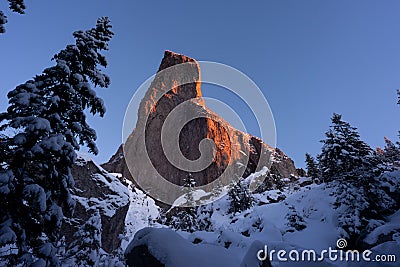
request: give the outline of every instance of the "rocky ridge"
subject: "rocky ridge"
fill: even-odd
[[[293,161],[280,150],[272,148],[255,136],[237,130],[217,114],[207,108],[202,98],[200,72],[200,66],[194,59],[166,50],[158,71],[139,107],[137,124],[135,129],[126,141],[124,149],[122,144],[108,162],[101,166],[108,171],[121,173],[130,180],[145,179],[150,176],[158,175],[177,185],[182,185],[184,179],[187,175],[187,171],[175,167],[165,155],[161,140],[161,130],[168,116],[174,109],[183,104],[190,106],[185,111],[177,115],[175,119],[181,121],[189,120],[182,128],[179,134],[179,148],[185,158],[192,161],[197,160],[202,156],[201,145],[202,140],[206,139],[214,141],[214,146],[204,148],[214,153],[214,157],[208,167],[200,171],[192,173],[197,186],[210,184],[232,165],[237,166],[233,168],[232,174],[241,173],[244,178],[257,171],[262,167],[270,165],[270,156],[272,155],[271,173],[279,177],[297,176],[297,172]],[[143,153],[148,154],[151,162],[143,162]],[[177,69],[184,64],[188,67],[181,69]],[[138,130],[144,128],[144,134]],[[190,116],[196,117],[190,121]],[[145,144],[140,143],[144,139]],[[175,71],[172,67],[177,67]]]

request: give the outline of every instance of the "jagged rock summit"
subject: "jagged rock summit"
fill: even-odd
[[[207,108],[202,98],[200,72],[200,66],[195,60],[186,56],[169,51],[166,51],[156,75],[140,104],[138,112],[136,127],[125,143],[124,148],[120,147],[115,155],[106,163],[102,165],[108,171],[121,173],[143,187],[149,178],[157,176],[177,185],[182,185],[185,177],[191,173],[196,182],[196,186],[205,186],[213,182],[225,172],[231,180],[233,176],[246,177],[273,162],[276,175],[286,177],[291,174],[296,175],[296,170],[292,160],[279,150],[278,152],[258,138],[235,129],[227,122],[211,110]],[[178,146],[174,147],[174,138],[163,143],[163,130],[167,131],[166,137],[176,135]],[[199,167],[199,171],[189,171],[182,168],[189,164],[184,160],[193,161],[193,168]],[[172,155],[168,155],[168,151],[177,151],[181,151]],[[271,160],[271,156],[279,155],[279,159]],[[170,189],[160,194],[172,194]],[[205,139],[213,142],[203,142]],[[207,168],[201,168],[206,163]],[[178,157],[183,154],[184,159]],[[172,200],[178,196],[171,196]],[[155,185],[150,183],[149,188]],[[185,109],[179,110],[183,105]],[[166,186],[160,186],[159,190]],[[208,158],[203,156],[208,154]]]

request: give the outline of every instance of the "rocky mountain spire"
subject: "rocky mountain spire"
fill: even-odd
[[[194,59],[166,50],[160,66],[158,72],[141,102],[139,107],[138,118],[135,129],[126,141],[123,154],[121,148],[103,167],[112,172],[122,172],[124,176],[130,178],[136,182],[140,181],[145,183],[148,176],[160,176],[172,183],[181,186],[188,172],[173,165],[165,152],[169,145],[162,144],[162,132],[164,124],[171,123],[186,122],[179,131],[179,149],[186,160],[197,161],[200,166],[203,154],[214,155],[214,157],[206,159],[212,161],[207,167],[192,174],[197,186],[210,184],[229,168],[231,177],[239,173],[244,177],[258,170],[256,166],[267,166],[270,157],[259,157],[263,153],[270,155],[275,153],[274,149],[265,144],[261,139],[235,129],[221,117],[206,107],[202,98],[200,72],[200,66]],[[285,156],[284,168],[274,167],[283,176],[297,173],[293,162]],[[174,114],[173,120],[167,121],[174,109],[178,110]],[[177,107],[187,105],[184,111],[180,112]],[[144,160],[144,155],[148,155],[149,161]],[[214,142],[201,142],[204,140],[208,140]],[[260,158],[266,162],[259,163]],[[171,127],[171,134],[175,130]],[[129,171],[126,166],[128,161]]]

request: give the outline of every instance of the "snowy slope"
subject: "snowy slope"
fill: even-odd
[[[129,185],[129,199],[130,203],[128,211],[125,220],[125,232],[121,244],[122,249],[125,250],[128,245],[133,239],[136,232],[143,228],[155,225],[154,221],[159,217],[159,207],[155,203],[155,201],[142,192],[140,189],[134,187],[131,181],[125,180]]]
[[[232,217],[227,212],[229,203],[226,197],[214,204],[214,212],[211,218],[215,232],[213,239],[210,239],[210,235],[207,235],[207,243],[223,245],[230,244],[228,250],[234,255],[242,259],[255,240],[259,241],[272,249],[291,249],[296,248],[300,250],[313,248],[319,251],[330,246],[335,247],[338,234],[335,230],[334,220],[332,215],[333,211],[332,205],[333,199],[329,195],[329,191],[325,191],[325,185],[313,185],[294,192],[286,192],[287,198],[283,201],[278,203],[266,204],[260,206],[256,206],[249,210],[236,215]],[[294,207],[300,216],[304,219],[305,229],[301,231],[293,230],[288,221],[287,214],[291,213],[290,207]],[[255,196],[259,203],[268,203],[269,191]],[[186,236],[190,240],[197,238],[202,239],[202,233],[194,233]],[[323,199],[327,201],[320,201]]]
[[[76,188],[74,198],[88,211],[96,209],[110,219],[115,217],[119,207],[126,206],[125,216],[120,220],[121,230],[118,234],[118,239],[121,240],[115,257],[102,250],[101,261],[105,267],[107,261],[112,265],[125,265],[122,251],[130,252],[137,246],[146,245],[152,255],[163,264],[168,267],[198,266],[221,267],[219,266],[256,267],[262,263],[257,259],[257,253],[266,246],[270,250],[295,250],[300,253],[311,249],[315,250],[317,259],[322,251],[329,248],[336,249],[337,243],[343,232],[339,225],[343,210],[336,205],[341,202],[336,183],[316,184],[309,178],[304,177],[296,180],[282,179],[283,188],[271,190],[254,195],[255,205],[241,213],[229,214],[230,200],[225,196],[207,206],[207,212],[198,214],[199,219],[211,222],[207,229],[190,232],[172,230],[166,225],[160,224],[160,209],[152,199],[118,174],[109,174],[83,155],[79,155],[78,162],[82,168],[88,169],[92,163],[98,172],[91,175],[91,182],[101,189],[102,194],[85,197],[81,195],[89,188]],[[400,261],[400,210],[383,221],[375,222],[371,221],[369,225],[376,225],[362,238],[373,254],[395,254]],[[279,261],[276,252],[272,258],[272,266],[364,266],[363,263],[352,263],[341,261],[331,261],[325,256],[321,261],[313,263],[307,262]],[[384,175],[382,181],[388,191],[395,192],[400,180],[400,171],[394,171]],[[396,263],[386,263],[380,266],[396,266]],[[254,177],[263,173],[255,173]]]
[[[147,244],[158,260],[168,267],[193,266],[193,261],[201,263],[201,259],[207,259],[207,265],[198,265],[203,266],[258,266],[256,254],[266,244],[269,251],[282,249],[289,251],[294,249],[300,252],[311,249],[315,250],[318,259],[322,251],[329,248],[336,249],[338,240],[342,233],[338,223],[342,210],[337,208],[336,203],[340,201],[335,184],[315,184],[308,178],[300,178],[300,182],[307,185],[302,187],[298,186],[299,182],[292,184],[287,184],[283,191],[273,190],[254,195],[257,204],[250,209],[233,215],[228,213],[230,199],[226,196],[211,204],[211,215],[207,219],[211,221],[211,231],[196,231],[192,233],[181,231],[176,231],[183,239],[166,230],[157,230],[148,228],[139,232],[128,248],[127,252],[138,244]],[[396,254],[399,265],[400,237],[400,215],[399,211],[366,236],[365,241],[371,244],[370,250],[375,254],[377,253]],[[275,253],[272,263],[273,266],[363,266],[363,263],[353,263],[342,261],[331,261],[325,256],[323,261],[313,263],[307,262],[279,261]],[[394,238],[386,242],[375,243],[382,234],[391,234]],[[398,172],[394,172],[389,175],[395,176],[398,182],[400,176]],[[381,266],[400,266],[395,263],[386,263]],[[214,257],[216,250],[221,257]]]

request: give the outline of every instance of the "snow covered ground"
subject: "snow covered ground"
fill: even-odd
[[[339,211],[334,203],[338,201],[335,187],[324,183],[320,184],[312,183],[303,187],[288,184],[283,191],[273,190],[254,195],[256,205],[250,209],[237,214],[228,214],[229,200],[226,196],[211,204],[211,212],[204,215],[211,223],[211,231],[196,231],[192,233],[181,231],[174,232],[168,229],[145,228],[144,230],[137,232],[142,226],[147,226],[146,217],[151,213],[156,216],[156,208],[152,202],[149,209],[138,208],[137,204],[133,204],[126,221],[130,238],[137,231],[136,239],[129,245],[128,250],[139,244],[147,244],[150,251],[156,258],[169,267],[192,266],[258,266],[257,252],[267,246],[268,251],[284,250],[288,253],[293,250],[299,251],[301,257],[302,251],[315,250],[317,259],[315,262],[303,261],[291,261],[286,253],[287,262],[278,260],[277,253],[273,254],[272,261],[272,266],[364,266],[363,264],[370,266],[378,266],[373,263],[352,262],[338,259],[333,261],[322,251],[330,249],[335,251],[341,233],[338,225]],[[391,254],[396,255],[397,263],[380,263],[380,266],[400,266],[400,211],[387,218],[385,223],[374,230],[366,236],[365,241],[372,245],[376,243],[381,233],[393,233],[393,239],[371,248],[372,254],[368,257],[374,260],[377,254]],[[306,182],[310,178],[301,178],[299,182]],[[134,199],[133,203],[138,203],[144,200]],[[134,223],[129,218],[135,218]],[[137,218],[142,218],[140,224]]]
[[[343,211],[337,205],[342,202],[336,183],[314,183],[312,179],[303,177],[296,180],[288,179],[281,181],[285,185],[280,189],[273,189],[253,195],[255,206],[242,212],[230,213],[230,198],[225,196],[206,206],[199,209],[197,216],[199,221],[210,222],[206,228],[190,232],[172,229],[161,223],[160,209],[151,198],[117,173],[107,173],[99,165],[95,166],[100,172],[91,176],[93,183],[100,185],[110,193],[106,198],[85,198],[74,195],[75,199],[85,207],[98,210],[110,217],[114,215],[115,208],[129,204],[129,208],[125,218],[125,229],[120,236],[121,244],[115,256],[100,249],[97,255],[99,255],[98,266],[125,266],[122,251],[130,252],[135,246],[146,245],[152,256],[168,267],[200,267],[204,266],[211,267],[229,266],[234,267],[258,267],[262,263],[257,257],[261,251],[266,250],[273,266],[400,266],[400,210],[379,221],[370,221],[369,225],[375,225],[362,235],[363,241],[367,249],[371,251],[370,259],[375,260],[377,256],[394,256],[397,262],[361,262],[330,259],[324,250],[337,250],[338,240],[343,234],[339,224]],[[382,184],[391,192],[399,191],[400,171],[392,171],[383,175]],[[82,167],[92,160],[81,153],[76,163]],[[63,261],[63,266],[73,266],[73,260]],[[316,260],[313,260],[310,250],[315,251]],[[286,255],[278,254],[279,250],[285,251]],[[299,257],[299,262],[289,257]],[[252,174],[253,178],[264,173]],[[288,259],[284,261],[278,257]]]
[[[146,227],[153,226],[153,221],[159,217],[159,207],[155,204],[154,200],[149,197],[145,194],[139,189],[133,186],[132,182],[125,180],[128,184],[130,205],[125,219],[125,234],[121,242],[121,246],[124,251],[128,245],[133,239],[136,232]]]

